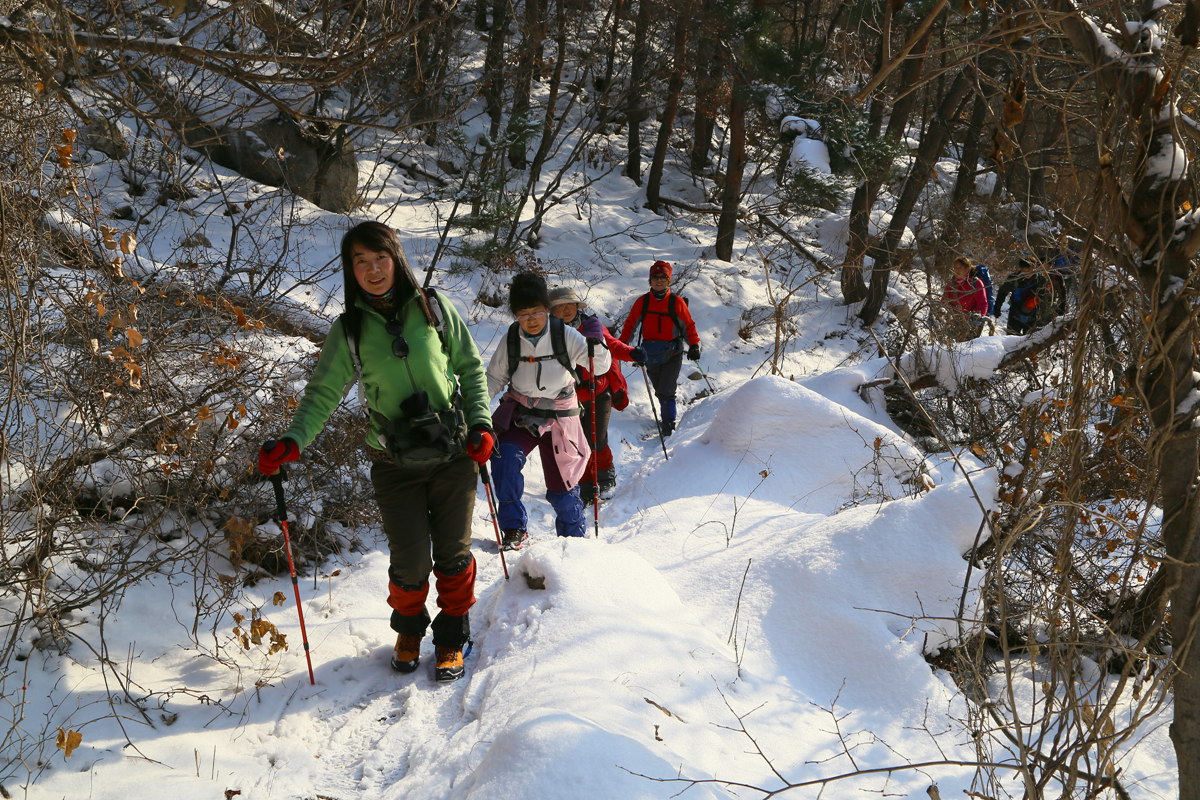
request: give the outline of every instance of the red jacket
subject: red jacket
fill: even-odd
[[[969,313],[975,312],[985,316],[988,312],[988,303],[985,285],[978,277],[969,277],[959,281],[952,280],[946,285],[943,296],[943,300],[958,310]]]
[[[613,407],[620,411],[628,405],[627,384],[618,362],[623,361],[632,362],[632,347],[613,336],[606,327],[602,326],[604,342],[612,357],[612,365],[609,371],[598,377],[595,393],[602,394],[606,391],[611,391],[613,398]],[[587,369],[579,367],[580,384],[575,391],[581,404],[590,402],[594,396],[591,387],[591,375]],[[575,317],[577,322],[581,322],[584,316],[580,314]]]
[[[652,341],[670,341],[682,337],[690,344],[697,345],[700,341],[699,335],[687,304],[668,290],[662,299],[655,298],[652,293],[646,293],[635,300],[622,329],[620,341],[630,343],[640,321],[642,325],[642,339]],[[672,306],[684,331],[679,331],[671,314]]]

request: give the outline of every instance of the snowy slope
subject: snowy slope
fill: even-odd
[[[972,545],[995,491],[995,475],[969,457],[926,458],[854,390],[879,372],[846,329],[849,312],[816,282],[793,300],[795,332],[780,371],[796,380],[766,376],[768,333],[742,340],[743,311],[770,304],[773,290],[750,243],[732,264],[709,260],[710,228],[644,213],[638,188],[613,175],[596,183],[586,216],[564,207],[548,216],[538,256],[553,269],[550,280],[584,287],[591,306],[613,321],[642,290],[650,261],[670,259],[703,332],[704,368],[718,392],[699,400],[704,380],[681,381],[682,416],[666,460],[657,439],[642,438],[654,423],[640,374],[630,374],[632,406],[614,416],[610,436],[617,459],[619,489],[602,508],[598,540],[556,540],[535,454],[526,469],[533,545],[509,558],[510,580],[504,580],[482,492],[476,504],[475,551],[480,568],[467,680],[436,686],[425,666],[409,677],[391,672],[385,557],[371,531],[361,532],[376,549],[343,553],[300,579],[317,684],[309,685],[287,578],[263,581],[248,596],[289,638],[291,650],[272,656],[229,648],[222,663],[210,654],[230,640],[233,619],[210,619],[211,652],[182,645],[198,599],[191,574],[153,575],[128,593],[100,630],[96,608],[76,613],[77,631],[90,645],[64,659],[35,650],[26,662],[23,731],[79,730],[84,740],[69,758],[51,749],[46,765],[28,764],[36,785],[6,787],[14,796],[125,799],[164,794],[176,800],[212,800],[232,791],[254,800],[414,798],[604,800],[665,797],[726,798],[862,771],[896,769],[837,781],[824,790],[831,797],[859,796],[863,790],[918,797],[934,782],[948,798],[969,787],[969,768],[910,764],[974,759],[962,699],[947,674],[932,670],[923,657],[960,634],[952,619],[973,606],[963,552]],[[417,270],[435,249],[438,231],[428,206],[390,182],[370,212],[402,230]],[[468,318],[486,360],[499,341],[508,315],[475,302],[480,278],[438,273],[438,284]],[[353,221],[312,212],[318,221],[301,234],[310,273],[334,255],[338,232]],[[1149,755],[1129,768],[1141,775],[1169,776],[1172,765],[1164,731],[1155,731]],[[296,300],[318,309],[340,294],[335,275]],[[206,532],[196,527],[164,547],[181,547]],[[530,588],[525,576],[544,579],[544,588]],[[101,657],[119,668],[100,671]]]

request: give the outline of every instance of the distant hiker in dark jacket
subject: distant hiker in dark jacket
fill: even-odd
[[[596,352],[603,347],[611,356],[611,369],[597,376],[593,388],[592,375],[585,369],[580,369],[580,384],[576,391],[581,409],[581,423],[594,456],[588,463],[587,469],[580,482],[581,499],[585,505],[592,503],[594,491],[605,492],[615,487],[616,481],[613,455],[609,446],[607,431],[612,409],[622,410],[628,405],[627,384],[619,365],[620,361],[636,363],[644,359],[642,353],[613,336],[595,315],[583,313],[587,305],[571,287],[556,287],[549,292],[549,300],[552,314],[584,335],[590,342],[597,341]],[[593,438],[593,408],[595,433]]]
[[[498,442],[492,456],[493,476],[504,549],[519,549],[527,539],[528,515],[522,499],[524,488],[523,468],[528,454],[538,448],[546,485],[546,496],[556,514],[557,536],[585,536],[586,526],[578,484],[586,469],[591,452],[581,424],[575,370],[589,366],[588,344],[583,334],[549,314],[550,303],[544,278],[532,272],[516,274],[510,288],[509,306],[516,319],[490,361],[487,370],[488,391],[492,395],[505,391],[494,416]],[[612,363],[606,348],[595,348],[594,358],[596,373],[607,373]]]
[[[982,329],[982,316],[988,313],[988,300],[985,285],[982,280],[974,275],[971,263],[963,257],[955,258],[951,266],[952,274],[944,289],[943,302],[951,311],[947,325],[949,335],[960,342],[978,337]]]
[[[454,306],[417,283],[395,232],[379,222],[362,222],[344,235],[341,246],[346,312],[333,324],[291,424],[280,439],[259,451],[259,469],[273,475],[283,463],[296,460],[322,429],[348,388],[358,379],[370,416],[366,442],[372,463],[371,476],[390,552],[388,605],[392,608],[391,626],[398,634],[391,664],[399,672],[411,672],[418,667],[421,641],[431,621],[426,608],[430,572],[434,576],[440,613],[432,621],[437,681],[455,680],[463,675],[463,648],[469,637],[469,609],[473,604],[476,567],[471,551],[471,524],[478,470],[476,466],[489,458],[493,443],[484,370],[476,345]]]
[[[1033,262],[1020,260],[1017,272],[1010,276],[1000,285],[995,306],[996,317],[1000,315],[1005,299],[1010,299],[1006,328],[1009,334],[1025,334],[1031,329],[1045,324],[1053,314],[1053,310],[1050,284],[1045,274],[1039,270]]]
[[[634,331],[641,327],[639,345],[644,350],[647,373],[661,409],[661,433],[665,436],[673,433],[676,422],[676,395],[678,378],[684,356],[684,342],[688,344],[687,357],[696,362],[700,357],[700,341],[696,326],[685,301],[670,291],[672,264],[661,260],[653,263],[650,269],[649,279],[651,290],[635,300],[622,329],[620,340],[628,344],[632,342]]]

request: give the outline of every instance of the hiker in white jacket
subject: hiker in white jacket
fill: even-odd
[[[522,501],[524,486],[523,469],[527,456],[536,446],[540,453],[547,490],[546,496],[555,511],[557,536],[585,536],[586,526],[578,483],[587,466],[590,450],[580,421],[574,368],[592,366],[601,374],[611,367],[611,356],[601,343],[590,345],[585,332],[576,331],[550,315],[546,281],[533,272],[515,275],[510,291],[509,307],[516,319],[492,357],[487,370],[488,394],[494,395],[507,388],[492,419],[498,442],[491,459],[504,549],[519,549],[527,539],[527,512]]]

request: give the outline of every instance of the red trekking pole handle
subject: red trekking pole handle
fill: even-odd
[[[490,513],[493,523],[496,541],[504,575],[507,581],[509,578],[509,572],[507,568],[496,511],[491,489],[490,476],[485,462],[478,465],[481,479],[485,489],[485,494],[488,504]]]
[[[277,512],[284,539],[284,546],[296,602],[296,606],[310,681],[310,685],[315,685],[315,677],[312,664],[309,640],[307,635],[302,605],[290,542],[290,538],[284,492],[282,484],[285,477],[284,469],[280,467],[279,471],[269,477],[273,486],[277,507]],[[272,449],[275,444],[274,440],[269,440],[262,445],[268,449]]]

